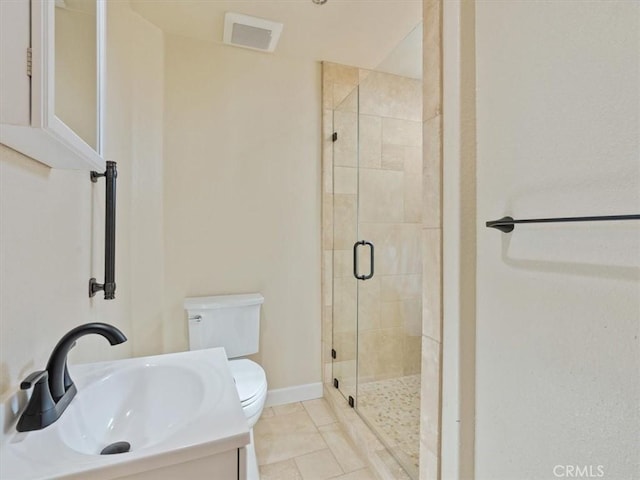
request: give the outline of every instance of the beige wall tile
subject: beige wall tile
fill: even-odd
[[[331,305],[332,303],[330,294],[332,286],[332,267],[333,255],[331,250],[325,250],[322,252],[323,268],[323,277],[322,281],[323,295],[323,305]]]
[[[334,83],[332,92],[333,108],[341,111],[358,112],[358,97],[357,86],[339,83]]]
[[[329,354],[333,340],[332,335],[332,321],[333,317],[332,312],[332,307],[326,305],[322,307],[323,311],[322,318],[323,318],[322,331],[322,340],[324,344],[323,349],[324,354],[323,361],[326,362],[331,360]]]
[[[333,116],[333,129],[338,135],[337,141],[333,143],[333,160],[335,166],[349,166],[353,167],[357,166],[358,154],[357,150],[358,148],[358,117],[355,112],[334,111]]]
[[[333,174],[334,182],[334,193],[339,194],[357,194],[358,186],[357,168],[353,167],[341,167],[337,166],[333,168],[334,176]]]
[[[363,69],[359,69],[359,84],[362,84],[369,75],[370,75],[371,71],[372,70]]]
[[[423,325],[422,318],[422,298],[415,298],[413,299],[405,299],[402,303],[402,317],[403,321],[402,326],[405,334],[411,336],[418,337],[422,335],[422,329]]]
[[[423,272],[424,284],[422,314],[422,330],[423,334],[439,342],[441,338],[442,309],[441,311],[441,280],[442,276],[441,263],[441,229],[423,229],[422,235],[423,241]]]
[[[380,282],[378,277],[374,276],[372,279],[358,282],[358,329],[361,331],[380,328],[381,324],[380,297]]]
[[[420,147],[422,144],[422,123],[417,121],[411,121],[392,118],[382,118],[382,138],[383,144],[387,144],[411,146]]]
[[[356,326],[357,302],[357,280],[352,277],[341,277],[339,278],[334,278],[333,297],[333,304],[334,332],[348,332],[355,331]]]
[[[426,450],[438,457],[439,453],[440,406],[440,343],[428,337],[423,337],[421,401],[421,443],[424,443]]]
[[[423,169],[423,153],[422,142],[420,146],[405,146],[403,150],[404,156],[404,171],[409,174],[417,176],[421,176]]]
[[[371,331],[359,332],[358,351],[358,375],[359,381],[368,381],[402,375],[403,368],[402,355],[402,342],[403,336],[400,328],[390,328]]]
[[[356,356],[357,342],[355,328],[355,319],[353,319],[354,323],[351,330],[335,331],[333,333],[333,347],[337,353],[337,361],[348,361],[355,360]]]
[[[361,115],[359,117],[359,167],[377,168],[381,168],[382,136],[382,120],[379,116]]]
[[[323,77],[322,86],[322,105],[323,109],[333,109],[334,105],[333,98],[334,97],[333,92],[333,82],[328,81],[327,79]]]
[[[323,250],[329,250],[333,249],[333,217],[334,207],[333,194],[324,193],[322,200],[322,246]]]
[[[398,328],[402,327],[403,321],[403,301],[393,301],[391,302],[381,302],[380,325],[381,328]]]
[[[401,223],[404,219],[404,197],[403,193],[404,185],[404,176],[402,172],[387,170],[360,169],[359,188],[359,222],[370,222]]]
[[[333,255],[333,274],[335,278],[348,277],[353,278],[353,249],[347,250],[334,250]]]
[[[439,480],[438,472],[439,462],[438,457],[427,449],[425,444],[421,440],[420,449],[420,460],[419,471],[420,479],[429,480]]]
[[[359,230],[361,237],[367,239],[375,245],[375,272],[379,275],[410,274],[422,274],[420,236],[420,224],[385,223],[361,223]],[[367,267],[363,266],[361,270],[365,272]],[[365,257],[368,252],[364,252]]]
[[[416,175],[408,173],[405,173],[404,180],[404,189],[403,193],[404,197],[403,201],[404,209],[404,222],[420,224],[422,220],[423,200],[423,179],[421,174]]]
[[[358,68],[329,62],[323,62],[323,77],[326,81],[334,83],[340,83],[344,84],[357,85],[359,81],[359,72]]]
[[[348,396],[355,396],[356,378],[356,359],[348,360],[338,360],[333,361],[333,378],[338,379],[340,383],[339,388],[344,399]]]
[[[333,202],[333,216],[334,220],[333,239],[333,248],[340,250],[347,250],[352,249],[357,237],[357,199],[356,195],[342,194],[335,194]]]
[[[437,116],[425,122],[423,128],[424,147],[423,193],[423,223],[425,227],[432,228],[439,228],[441,225],[441,172],[442,168],[441,159],[441,116]]]
[[[379,116],[405,119],[417,121],[422,121],[422,81],[379,72],[370,72],[360,85],[360,113]]]
[[[334,108],[335,111],[345,112],[358,113],[358,88],[356,87],[339,84],[334,84],[333,92]]]
[[[423,292],[422,285],[422,274],[414,274],[410,275],[389,275],[381,276],[380,280],[381,284],[381,301],[394,301],[421,297]]]
[[[422,361],[421,362],[422,336],[413,336],[405,335],[403,339],[403,375],[411,375],[420,373]]]
[[[441,8],[442,0],[424,0],[423,7],[423,25],[424,30],[423,39],[423,115],[425,121],[441,113],[441,93],[442,89],[441,82]]]
[[[404,170],[405,147],[400,145],[382,144],[382,155],[381,168],[389,170]]]

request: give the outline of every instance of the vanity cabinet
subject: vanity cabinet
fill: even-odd
[[[246,448],[236,449],[203,458],[172,465],[159,469],[151,470],[138,474],[119,477],[116,480],[174,480],[180,478],[192,480],[247,480],[245,464],[246,464]]]
[[[0,142],[53,168],[105,171],[105,162],[102,156],[104,107],[105,41],[105,0],[13,0],[0,2]]]

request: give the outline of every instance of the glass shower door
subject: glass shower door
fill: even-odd
[[[359,241],[368,242],[357,249],[360,278],[357,282],[357,389],[356,410],[411,477],[418,478],[419,449],[420,381],[422,327],[422,260],[420,239],[422,224],[422,127],[420,105],[420,81],[371,71],[361,82],[359,91],[358,208],[357,232]],[[380,102],[394,91],[394,102]],[[417,92],[411,97],[405,89]]]
[[[333,238],[333,333],[332,366],[334,386],[343,394],[346,400],[352,403],[356,397],[357,369],[357,281],[353,274],[353,248],[357,240],[358,176],[358,89],[356,86],[333,111],[333,217],[334,221]]]
[[[419,449],[420,379],[422,324],[422,267],[420,236],[422,225],[422,128],[419,95],[410,96],[404,90],[408,85],[414,93],[420,91],[420,81],[370,71],[333,111],[333,292],[333,352],[332,371],[335,386],[412,478],[418,477]],[[404,95],[390,103],[384,100],[403,91]]]

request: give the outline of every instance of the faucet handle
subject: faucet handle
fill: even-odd
[[[23,391],[29,389],[36,384],[48,381],[48,370],[38,371],[34,372],[29,375],[21,382],[20,387]]]
[[[33,387],[33,391],[28,403],[17,424],[16,430],[22,432],[41,429],[53,422],[50,418],[56,415],[56,404],[51,395],[48,383],[49,372],[45,370],[33,372],[29,375],[21,382],[20,387],[23,391]]]

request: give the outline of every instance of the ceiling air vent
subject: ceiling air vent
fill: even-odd
[[[224,36],[223,40],[225,44],[267,52],[273,52],[279,39],[284,24],[249,16],[235,13],[227,12],[225,16]]]

